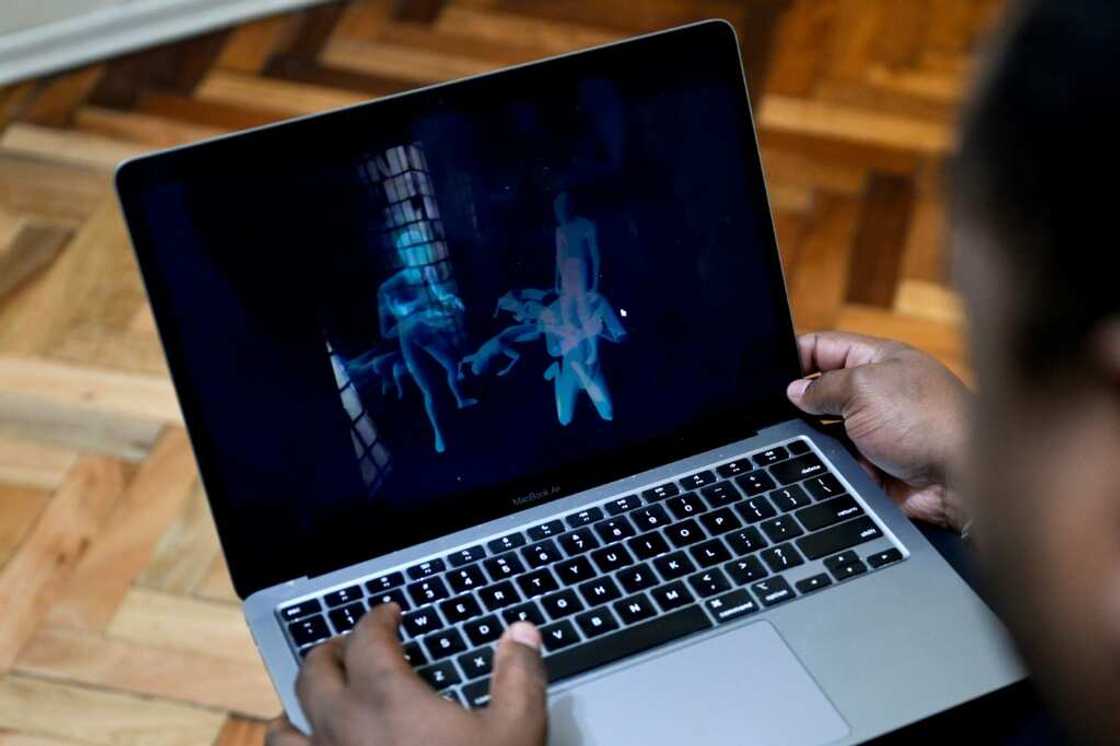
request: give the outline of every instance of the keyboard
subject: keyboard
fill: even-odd
[[[470,708],[487,705],[494,646],[506,625],[525,619],[541,628],[544,661],[551,684],[817,592],[905,559],[901,548],[885,538],[881,526],[805,439],[797,438],[706,468],[451,552],[281,606],[277,611],[295,655],[301,657],[332,636],[348,633],[372,605],[393,601],[400,605],[403,653],[419,675],[441,694]]]

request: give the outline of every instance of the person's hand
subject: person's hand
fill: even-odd
[[[543,746],[547,736],[546,676],[539,652],[540,636],[535,627],[522,621],[506,629],[495,654],[489,707],[470,711],[439,696],[408,666],[396,634],[401,610],[392,603],[380,605],[368,612],[351,634],[335,638],[309,653],[297,680],[297,695],[313,730],[310,740],[293,728],[286,719],[275,720],[268,733],[267,746],[470,746]]]
[[[798,339],[802,368],[808,377],[793,381],[786,392],[793,404],[809,414],[841,416],[848,435],[863,456],[864,466],[909,516],[959,531],[966,521],[957,493],[952,486],[956,464],[965,449],[969,392],[961,381],[931,356],[898,342],[839,332],[805,334]]]

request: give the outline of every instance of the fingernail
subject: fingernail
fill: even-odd
[[[538,650],[542,642],[539,632],[535,626],[526,622],[517,622],[509,627],[508,634],[513,641],[518,643]]]
[[[812,382],[807,379],[798,379],[789,384],[787,388],[787,396],[792,399],[800,399]]]

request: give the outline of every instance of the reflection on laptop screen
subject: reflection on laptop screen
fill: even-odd
[[[306,123],[246,149],[244,156],[214,160],[145,191],[145,219],[154,250],[142,257],[208,484],[223,531],[265,538],[261,557],[231,557],[246,578],[280,580],[297,565],[275,554],[296,551],[309,563],[360,559],[743,437],[746,416],[772,405],[792,375],[789,323],[737,65],[723,48],[688,65],[640,54],[611,58],[609,69],[577,58],[544,81],[527,75],[407,98],[395,112],[345,115]]]

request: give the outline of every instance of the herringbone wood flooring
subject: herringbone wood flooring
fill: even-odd
[[[370,0],[326,4],[0,89],[0,744],[255,744],[278,706],[241,620],[110,184],[112,166],[125,156],[413,87],[713,15],[732,19],[743,40],[796,321],[801,329],[836,327],[906,338],[963,371],[958,300],[947,286],[939,168],[952,143],[954,118],[972,69],[978,40],[999,18],[997,0],[645,0],[627,3],[586,0]]]

